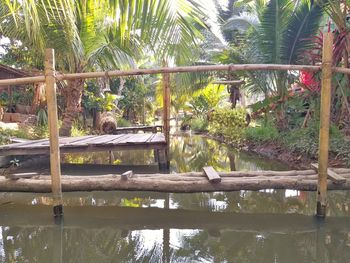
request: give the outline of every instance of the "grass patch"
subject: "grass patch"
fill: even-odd
[[[47,138],[49,135],[47,126],[24,126],[26,127],[22,127],[19,129],[6,129],[0,128],[0,145],[8,144],[12,141],[9,140],[13,137],[15,137],[30,140],[34,140],[38,139]]]
[[[245,138],[250,141],[261,143],[263,143],[271,141],[275,141],[279,139],[279,133],[276,127],[275,127],[271,125],[266,125],[268,126],[247,127],[244,134]]]
[[[117,121],[117,127],[131,127],[132,125],[130,121],[123,118],[119,118]]]
[[[89,132],[81,126],[78,122],[74,122],[72,126],[71,133],[71,137],[76,137],[85,136],[89,134]]]

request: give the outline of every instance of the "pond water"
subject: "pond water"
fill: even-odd
[[[49,194],[1,193],[0,210],[0,262],[263,262],[349,262],[350,254],[350,214],[349,207],[350,191],[334,192],[329,193],[329,203],[328,216],[325,222],[319,221],[313,216],[315,209],[315,193],[286,190],[266,190],[257,192],[245,191],[222,193],[171,194],[148,192],[110,192],[64,193],[64,220],[56,223],[52,217],[51,198]],[[288,166],[250,154],[229,149],[225,145],[198,136],[172,137],[171,152],[171,172],[198,171],[205,165],[210,165],[221,171],[236,170],[286,170]],[[122,165],[117,169],[129,169],[130,165],[150,164],[149,167],[141,166],[137,168],[147,172],[154,170],[153,153],[149,152],[130,152],[114,153],[112,162]],[[70,155],[63,157],[66,163],[91,163],[85,169],[86,173],[96,173],[93,164],[107,164],[111,161],[108,153],[94,155]],[[67,165],[63,168],[74,173],[74,165]]]

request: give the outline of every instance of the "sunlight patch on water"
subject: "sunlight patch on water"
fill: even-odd
[[[300,191],[296,190],[288,190],[288,188],[285,192],[285,197],[295,197],[300,196]]]
[[[4,262],[5,256],[4,242],[2,232],[3,234],[3,228],[4,227],[0,226],[0,256],[1,262]]]

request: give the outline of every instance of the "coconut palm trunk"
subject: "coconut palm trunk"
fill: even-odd
[[[60,136],[70,136],[71,134],[72,125],[74,121],[78,116],[78,115],[81,110],[81,102],[84,86],[84,80],[80,79],[78,79],[69,81],[67,86],[64,90],[63,94],[65,98],[66,105],[65,110],[63,114],[63,119],[61,127],[59,131]]]

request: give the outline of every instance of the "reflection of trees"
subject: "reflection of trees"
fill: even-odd
[[[164,252],[164,246],[169,240],[169,235],[158,236],[151,245],[147,239],[152,233],[142,235],[141,231],[133,231],[123,230],[122,226],[93,229],[63,227],[61,237],[57,237],[57,231],[61,231],[58,226],[54,227],[2,227],[3,257],[3,262],[59,262],[52,257],[62,253],[62,262],[194,262],[304,262],[347,262],[350,255],[350,243],[349,233],[338,230],[336,226],[332,229],[325,231],[321,228],[317,231],[294,233],[279,233],[247,231],[221,229],[219,225],[216,229],[209,229],[187,232],[177,232],[180,239],[176,247]]]
[[[346,262],[350,254],[349,248],[344,240],[347,234],[342,233],[335,231],[329,234],[334,243],[326,245],[327,238],[323,238],[318,244],[315,232],[309,233],[281,234],[244,232],[228,231],[222,232],[220,236],[214,236],[210,235],[210,230],[203,230],[192,236],[186,236],[182,238],[182,244],[180,249],[175,252],[175,258],[182,259],[178,262],[200,262],[204,261],[209,262],[315,262],[318,257],[316,253],[317,249],[324,254],[325,261],[316,261],[319,262]],[[339,255],[339,258],[332,257],[332,255]]]
[[[227,161],[227,147],[220,147],[216,141],[210,140],[205,139],[199,136],[190,136],[186,137],[173,137],[171,141],[171,168],[177,172],[197,171],[201,171],[203,166],[212,166],[218,170],[225,170],[229,169],[229,165]]]
[[[316,207],[316,197],[314,192],[299,192],[297,196],[285,197],[286,193],[286,190],[271,190],[267,191],[250,191],[206,193],[182,194],[172,194],[171,199],[179,208],[191,210],[204,210],[217,211],[218,209],[213,206],[213,199],[215,206],[215,201],[223,201],[227,206],[219,209],[221,211],[242,213],[296,213],[310,215],[314,215]],[[350,192],[344,191],[333,191],[329,193],[329,211],[330,215],[339,216],[350,215],[348,201],[350,198]]]
[[[217,171],[242,170],[285,170],[289,167],[280,163],[265,159],[256,155],[250,154],[243,151],[238,151],[229,147],[226,145],[210,139],[197,135],[192,136],[182,136],[172,137],[170,146],[171,154],[171,166],[173,171],[178,172],[201,171],[203,166],[209,165],[214,167]]]
[[[126,236],[123,236],[124,231],[120,229],[108,229],[110,228],[101,229],[64,228],[62,232],[62,247],[60,247],[59,241],[54,233],[57,229],[53,228],[41,227],[36,228],[32,227],[26,227],[22,228],[16,227],[10,227],[2,231],[4,246],[4,262],[61,262],[55,258],[54,260],[53,256],[57,256],[57,249],[62,255],[62,262],[145,262],[161,262],[163,252],[161,244],[156,243],[150,248],[146,248],[141,237],[137,230],[136,233],[127,232]]]
[[[113,151],[114,160],[117,160],[117,164],[130,164],[134,165],[147,164],[152,164],[154,161],[153,150],[126,150],[124,151]],[[70,163],[76,163],[81,164],[85,163],[90,164],[109,164],[110,160],[110,156],[108,151],[104,152],[100,152],[78,153],[64,154],[63,162]]]
[[[277,190],[279,191],[267,192],[254,192],[250,191],[230,192],[208,193],[182,194],[172,194],[172,201],[177,204],[179,208],[188,209],[208,209],[212,211],[218,210],[214,203],[220,201],[228,205],[223,208],[218,209],[231,212],[258,213],[270,212],[273,213],[296,213],[313,214],[315,210],[314,206],[307,205],[308,200],[302,200],[297,197],[285,197],[285,190]]]

